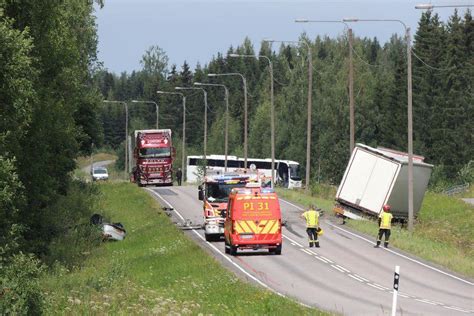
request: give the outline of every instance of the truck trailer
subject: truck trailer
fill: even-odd
[[[172,168],[175,152],[173,145],[172,147],[171,129],[150,129],[148,130],[135,130],[134,134],[135,138],[135,145],[133,155],[135,162],[131,176],[131,180],[140,186],[153,185],[173,185]]]
[[[359,219],[364,215],[378,216],[384,204],[389,204],[394,218],[405,220],[408,216],[408,154],[385,148],[374,148],[358,143],[353,151],[336,194],[334,211],[348,218]],[[425,163],[422,156],[414,155],[413,164],[414,193],[413,197],[414,215],[419,211],[428,185],[433,165]]]

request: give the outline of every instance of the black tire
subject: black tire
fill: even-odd
[[[274,253],[276,255],[281,255],[282,250],[282,246],[280,245],[278,246],[274,249],[273,249],[272,253]]]
[[[235,256],[237,255],[237,247],[230,245],[230,247],[229,251],[230,255]]]
[[[214,240],[214,236],[213,235],[205,234],[205,240],[208,242],[210,242]]]

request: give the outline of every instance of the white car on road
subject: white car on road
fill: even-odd
[[[103,167],[93,167],[91,173],[92,179],[93,181],[104,180],[108,180],[109,176],[108,173],[107,168]]]

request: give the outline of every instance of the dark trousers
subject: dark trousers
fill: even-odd
[[[177,178],[178,186],[181,186],[181,177],[179,177]]]
[[[391,232],[391,230],[389,229],[384,229],[380,228],[379,231],[377,241],[377,246],[380,245],[383,235],[385,238],[384,244],[386,248],[388,245]]]
[[[319,247],[319,243],[318,239],[317,228],[307,228],[306,231],[308,235],[309,241],[309,246],[312,247],[314,246]]]

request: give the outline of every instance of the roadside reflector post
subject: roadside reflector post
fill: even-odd
[[[399,286],[399,282],[400,274],[399,276],[400,266],[395,266],[394,280],[393,285],[393,290],[392,309],[391,316],[395,316],[396,314],[397,298]]]

